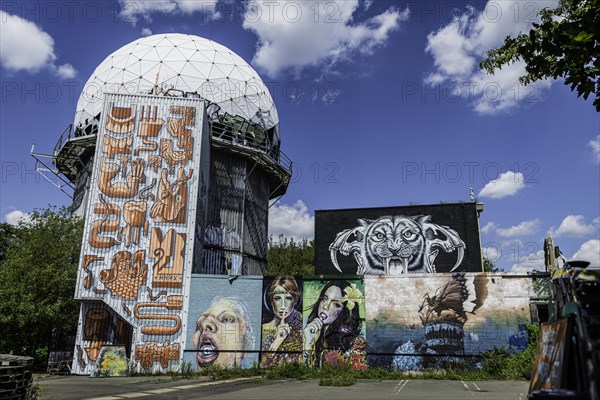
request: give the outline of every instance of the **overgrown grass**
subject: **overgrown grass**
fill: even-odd
[[[248,368],[243,368],[236,366],[227,368],[219,365],[215,365],[204,368],[198,372],[198,376],[208,376],[212,380],[222,380],[239,378],[261,376],[263,371],[258,367],[255,363],[252,367]]]
[[[37,400],[41,397],[43,397],[46,391],[45,387],[40,385],[36,383],[30,382],[26,387],[25,396],[22,398],[25,400]]]
[[[167,374],[175,378],[196,378],[202,376],[206,376],[213,380],[221,380],[259,376],[267,380],[282,380],[286,379],[303,380],[318,379],[321,386],[348,386],[354,384],[357,379],[376,380],[399,380],[408,379],[447,380],[524,380],[524,372],[532,370],[534,365],[539,334],[539,325],[528,325],[526,329],[529,341],[528,347],[522,353],[511,353],[506,349],[496,349],[483,352],[481,361],[467,361],[463,364],[454,364],[442,370],[427,370],[411,372],[396,371],[386,368],[370,368],[362,370],[351,369],[349,365],[345,364],[324,367],[320,369],[310,367],[302,362],[285,363],[268,368],[261,368],[256,364],[249,368],[232,367],[228,368],[216,365],[196,371],[191,363],[184,362],[178,370]],[[149,373],[130,373],[130,375],[144,375]]]
[[[540,329],[538,325],[531,324],[526,327],[529,343],[528,347],[521,353],[512,354],[503,349],[496,349],[482,353],[484,357],[482,372],[494,379],[502,379],[506,380],[523,379],[523,373],[527,371],[532,371],[535,361],[537,351],[537,347]]]
[[[309,366],[304,363],[298,362],[291,362],[289,363],[285,363],[261,370],[263,377],[268,380],[273,380],[290,379],[301,380],[318,379],[319,375],[319,370],[310,368]]]

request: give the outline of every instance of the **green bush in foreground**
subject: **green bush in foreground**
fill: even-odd
[[[491,379],[502,379],[507,380],[518,379],[522,379],[524,371],[531,371],[533,368],[537,351],[538,340],[540,331],[539,326],[531,324],[526,326],[526,331],[528,336],[529,344],[527,348],[521,353],[514,354],[510,353],[504,349],[496,349],[482,353],[484,357],[482,371]]]
[[[260,368],[256,363],[250,368],[231,367],[227,368],[217,365],[205,368],[199,372],[195,371],[191,363],[183,363],[178,373],[170,374],[174,377],[193,378],[201,376],[207,376],[212,380],[222,380],[249,377],[261,377],[267,380],[281,380],[286,379],[303,380],[318,379],[321,386],[349,386],[354,384],[357,379],[374,380],[402,380],[406,379],[449,380],[524,380],[523,372],[532,370],[534,365],[539,334],[539,325],[527,325],[526,330],[529,341],[528,347],[521,353],[511,353],[505,349],[495,349],[482,353],[483,360],[477,362],[469,360],[462,364],[453,364],[444,369],[403,372],[391,370],[386,368],[371,368],[363,370],[355,370],[346,364],[338,364],[326,366],[320,369],[310,367],[302,362],[285,363],[268,368]]]
[[[212,381],[219,380],[234,379],[239,378],[259,376],[263,374],[260,368],[256,364],[249,368],[242,368],[238,366],[231,367],[227,368],[219,365],[213,365],[202,369],[198,374],[200,376],[208,376]]]
[[[302,380],[315,379],[319,377],[320,370],[312,369],[304,363],[298,362],[291,362],[289,363],[285,363],[262,370],[262,376],[268,380],[291,379]]]

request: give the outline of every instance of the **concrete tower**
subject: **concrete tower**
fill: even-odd
[[[54,150],[53,164],[74,188],[73,207],[86,219],[76,296],[82,303],[73,367],[77,373],[90,373],[105,344],[124,345],[128,356],[144,367],[159,365],[164,370],[180,363],[184,347],[191,274],[263,275],[266,269],[268,214],[269,201],[285,194],[291,175],[291,162],[280,150],[279,119],[272,98],[259,76],[245,61],[224,46],[197,36],[178,34],[162,34],[142,38],[124,46],[107,57],[96,69],[84,87],[78,103],[74,122],[61,136]]]

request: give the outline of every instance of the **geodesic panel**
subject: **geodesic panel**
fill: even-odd
[[[101,111],[103,93],[138,94],[148,94],[152,92],[169,96],[181,96],[185,93],[195,93],[204,99],[219,106],[223,112],[240,116],[267,129],[278,125],[278,115],[270,93],[254,69],[239,56],[227,48],[213,41],[193,35],[179,34],[160,34],[141,38],[122,47],[107,57],[95,70],[83,89],[77,105],[75,124],[87,125],[86,120],[90,121]]]

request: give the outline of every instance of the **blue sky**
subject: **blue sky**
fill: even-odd
[[[548,81],[524,88],[516,82],[523,66],[515,64],[490,77],[476,68],[486,50],[498,46],[506,35],[528,31],[539,9],[556,4],[551,1],[518,2],[498,1],[478,2],[303,1],[249,2],[177,0],[153,1],[113,1],[26,2],[4,1],[0,5],[1,68],[0,153],[1,165],[0,218],[12,223],[38,207],[68,204],[70,199],[34,172],[34,161],[29,154],[33,142],[38,152],[51,153],[59,134],[73,119],[80,91],[95,67],[111,52],[144,35],[171,32],[194,34],[217,41],[246,59],[262,76],[279,110],[283,151],[295,162],[294,177],[287,193],[271,210],[270,231],[275,235],[312,238],[314,210],[438,203],[444,201],[468,201],[470,187],[486,208],[481,217],[483,252],[505,270],[524,271],[543,266],[542,247],[544,236],[550,231],[567,258],[587,258],[600,265],[600,120],[590,101],[579,99],[560,81]]]

